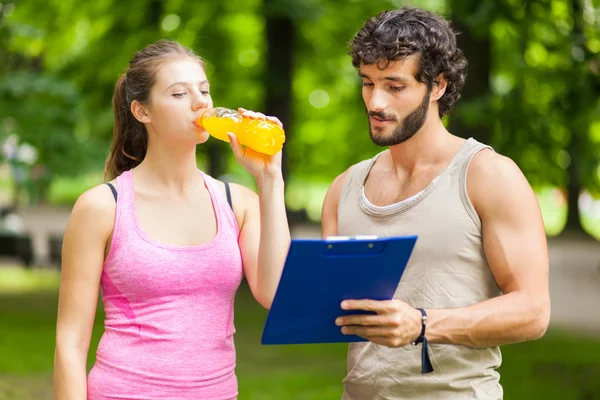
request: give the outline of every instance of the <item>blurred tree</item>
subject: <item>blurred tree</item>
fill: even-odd
[[[591,38],[586,38],[585,18],[583,0],[571,0],[569,4],[573,23],[569,37],[571,54],[567,69],[562,72],[569,82],[563,100],[563,107],[565,115],[565,125],[570,134],[566,149],[569,155],[570,161],[567,168],[568,176],[567,194],[568,202],[568,210],[566,228],[567,232],[583,232],[579,204],[579,199],[583,188],[597,190],[599,186],[598,169],[600,158],[598,152],[599,148],[591,141],[590,130],[594,117],[593,111],[598,112],[598,93],[600,93],[600,81],[598,57],[591,52],[588,44]],[[596,32],[596,41],[600,37]]]
[[[291,127],[292,106],[293,59],[297,33],[297,26],[293,18],[294,12],[298,13],[298,2],[287,0],[264,0],[265,26],[265,42],[267,46],[266,55],[266,63],[263,73],[263,84],[266,90],[265,101],[265,114],[277,116],[284,123],[285,127]],[[285,146],[283,150],[282,169],[285,178],[288,174],[289,167],[287,153],[289,147]],[[286,128],[286,141],[291,138],[293,129]]]
[[[492,0],[481,1],[475,0],[450,0],[448,6],[451,11],[450,17],[453,27],[457,33],[457,43],[468,61],[469,65],[467,79],[461,95],[461,99],[455,107],[449,119],[449,129],[452,133],[465,138],[472,137],[483,143],[490,143],[491,135],[491,122],[482,116],[489,113],[491,99],[490,82],[492,71],[492,53],[491,44],[492,40],[490,27],[491,23],[498,13],[497,7],[498,3]]]
[[[30,25],[21,23],[18,18],[19,5],[7,3],[0,12],[0,30],[8,34],[1,38],[0,56],[3,60],[0,75],[0,140],[5,141],[11,136],[15,138],[15,144],[20,144],[19,150],[14,150],[10,161],[13,168],[13,178],[15,187],[13,205],[18,206],[22,187],[34,188],[30,193],[30,200],[41,194],[43,199],[48,187],[49,179],[53,174],[71,176],[76,175],[84,171],[89,164],[88,156],[94,153],[95,147],[89,143],[83,143],[78,136],[78,125],[81,121],[81,98],[78,88],[59,76],[45,69],[45,58],[43,53],[35,50],[36,40],[41,35],[40,31]],[[32,39],[28,46],[20,49],[19,44],[24,38]],[[20,160],[16,153],[23,153],[24,160]],[[9,156],[12,151],[5,151],[5,157]],[[24,153],[31,153],[31,158]]]
[[[1,30],[10,28],[15,34],[9,39],[2,38],[2,44],[9,49],[5,53],[12,60],[11,69],[15,71],[28,71],[30,80],[5,77],[4,81],[8,84],[1,101],[13,102],[17,92],[23,96],[29,88],[16,88],[18,84],[29,83],[39,89],[30,93],[38,93],[44,82],[50,80],[59,86],[58,81],[66,84],[73,93],[82,92],[73,106],[62,101],[55,101],[44,115],[54,115],[56,120],[65,120],[65,112],[76,126],[77,140],[65,141],[53,132],[45,137],[53,143],[71,144],[73,152],[84,157],[70,157],[63,162],[63,167],[57,169],[53,165],[53,176],[99,168],[104,159],[112,132],[112,120],[111,99],[114,84],[135,52],[150,43],[163,37],[179,38],[186,45],[197,48],[197,38],[202,37],[203,26],[211,27],[214,34],[219,32],[217,24],[209,24],[211,15],[218,15],[222,8],[212,3],[208,6],[186,7],[181,2],[153,0],[135,0],[129,4],[107,0],[91,3],[84,6],[72,0],[61,1],[61,7],[44,7],[42,2],[33,0],[19,5],[6,28],[4,24],[0,25]],[[18,122],[37,121],[38,106],[44,109],[44,101],[53,101],[40,95],[39,101],[27,102],[29,106],[12,115]],[[209,170],[217,176],[223,173],[226,166],[215,154],[211,154]],[[200,40],[210,49],[219,49],[223,47],[219,40]],[[77,143],[99,139],[103,143],[95,146],[77,147]],[[181,13],[191,26],[180,27],[180,18],[176,13]],[[77,168],[71,168],[76,160],[88,161]],[[40,143],[50,152],[59,149]],[[144,10],[143,13],[130,14],[131,9]],[[227,60],[218,57],[220,63],[227,64]],[[64,151],[57,151],[55,156],[64,155]],[[10,112],[7,106],[3,114]]]
[[[582,188],[598,190],[598,146],[591,139],[592,114],[598,110],[597,89],[597,66],[598,40],[598,7],[585,0],[534,0],[523,3],[511,0],[474,2],[450,0],[454,25],[461,33],[458,40],[470,64],[469,75],[463,93],[463,97],[450,117],[450,130],[462,136],[471,136],[490,143],[500,152],[512,158],[519,164],[534,187],[551,184],[567,189],[568,207],[567,231],[582,231],[578,201]]]
[[[78,134],[78,125],[81,120],[81,96],[76,87],[64,80],[48,74],[26,70],[6,73],[0,81],[0,121],[4,121],[3,128],[4,141],[10,135],[16,135],[18,142],[32,145],[36,150],[35,162],[37,166],[34,171],[44,171],[44,174],[29,175],[19,178],[16,192],[18,196],[20,184],[35,178],[37,187],[36,193],[43,202],[52,176],[76,176],[88,170],[90,166],[90,159],[98,159],[99,154],[97,143],[94,139],[83,140]],[[22,173],[26,173],[29,169],[21,169]],[[14,203],[18,203],[17,197]]]
[[[578,200],[582,189],[598,190],[599,144],[591,142],[590,138],[593,115],[598,109],[597,87],[598,75],[593,73],[593,57],[597,59],[598,45],[593,55],[591,44],[598,41],[598,17],[587,17],[588,22],[596,21],[596,28],[587,27],[579,0],[530,1],[525,3],[507,1],[505,9],[509,10],[494,21],[492,28],[495,38],[493,89],[495,96],[491,115],[494,125],[494,142],[499,150],[517,161],[534,187],[550,184],[567,189],[568,207],[567,231],[582,231]],[[588,15],[597,14],[598,8],[589,7]],[[587,30],[589,37],[582,35]]]
[[[230,0],[226,2],[185,2],[178,0],[132,0],[128,3],[108,0],[85,3],[69,0],[49,4],[40,0],[20,2],[9,12],[0,14],[0,75],[3,75],[0,113],[19,115],[16,126],[27,131],[34,146],[47,146],[48,152],[40,148],[40,159],[65,166],[53,166],[53,176],[101,168],[111,135],[112,119],[110,101],[114,84],[136,50],[162,37],[173,38],[194,49],[206,59],[214,104],[233,108],[242,107],[276,115],[284,122],[288,137],[283,160],[291,208],[304,206],[315,197],[319,204],[323,193],[314,194],[313,187],[324,191],[333,178],[349,166],[382,150],[370,142],[360,89],[360,82],[347,54],[348,42],[368,18],[383,10],[403,6],[405,0]],[[600,124],[591,122],[598,111],[598,54],[600,50],[598,0],[571,0],[492,1],[416,0],[410,3],[450,15],[461,34],[458,39],[472,65],[462,98],[449,119],[450,129],[461,136],[474,136],[517,161],[534,187],[549,184],[569,189],[572,215],[577,215],[575,192],[598,189],[598,148],[600,144]],[[199,147],[199,155],[211,176],[231,173],[239,181],[247,178],[236,164],[227,144],[213,139]],[[50,148],[64,155],[63,142],[74,143],[74,155],[51,161]],[[42,124],[51,127],[52,136],[43,139],[53,143],[40,142]],[[41,95],[40,101],[31,100],[25,89]],[[15,110],[18,101],[31,105],[22,110]],[[96,139],[102,144],[84,145]],[[8,84],[7,74],[17,79]]]
[[[210,24],[204,29],[199,32],[202,36],[208,37],[212,43],[219,43],[219,46],[214,46],[204,49],[210,62],[222,77],[228,76],[231,72],[231,64],[227,61],[231,60],[231,36],[227,30],[226,25],[222,24]],[[216,140],[210,140],[201,146],[207,157],[207,171],[209,175],[216,177],[222,176],[227,171],[227,161],[228,149],[220,142]],[[215,21],[226,12],[224,2],[217,2],[211,11],[213,15]],[[221,88],[221,92],[213,89],[213,94],[215,105],[218,105],[219,98],[222,99],[226,96],[226,86],[222,85],[216,87]]]
[[[4,14],[2,11],[3,6],[0,10],[0,76],[5,72],[8,66],[8,53],[9,31],[7,26],[4,22]]]

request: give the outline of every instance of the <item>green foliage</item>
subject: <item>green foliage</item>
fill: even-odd
[[[0,121],[4,122],[0,127],[3,139],[15,133],[20,141],[32,145],[38,150],[38,163],[47,166],[54,175],[77,175],[92,167],[99,167],[92,161],[98,158],[98,147],[94,146],[95,141],[87,137],[81,110],[81,97],[77,87],[70,83],[45,73],[38,74],[27,71],[19,71],[5,75],[0,82]]]
[[[460,116],[467,125],[485,124],[492,129],[492,143],[496,150],[516,160],[533,185],[550,184],[565,187],[568,180],[566,169],[572,161],[578,163],[583,186],[593,190],[598,188],[598,169],[600,150],[597,139],[592,141],[594,121],[600,109],[597,91],[600,80],[598,66],[600,14],[599,9],[588,1],[572,0],[545,0],[524,2],[507,0],[499,2],[477,2],[478,8],[468,8],[469,2],[455,0],[450,3],[457,15],[481,35],[488,35],[492,41],[492,63],[490,92],[487,96],[462,105]],[[578,35],[574,21],[583,17],[583,32]],[[574,135],[583,144],[574,151],[570,146]],[[475,64],[469,74],[482,73]],[[582,12],[573,6],[578,4],[584,5]]]
[[[221,2],[199,2],[139,0],[128,2],[100,0],[84,4],[74,0],[50,1],[18,1],[9,14],[0,13],[0,60],[5,61],[0,68],[0,118],[9,118],[16,132],[39,149],[41,161],[49,165],[56,176],[70,175],[101,168],[111,136],[112,115],[110,104],[114,84],[137,49],[160,38],[176,39],[205,57],[215,105],[263,110],[266,96],[263,77],[272,73],[265,70],[265,18],[290,17],[297,37],[293,46],[293,100],[288,143],[289,183],[296,187],[327,184],[349,166],[382,150],[369,141],[359,80],[347,54],[349,41],[369,16],[410,3],[453,17],[476,36],[491,39],[491,71],[480,70],[478,65],[471,65],[470,74],[489,73],[490,85],[483,97],[462,101],[453,116],[468,126],[489,126],[492,146],[516,160],[534,186],[549,184],[564,188],[568,180],[567,167],[576,161],[583,185],[595,194],[600,188],[598,177],[600,130],[594,121],[600,110],[598,97],[600,40],[599,0],[535,0],[529,1],[423,0],[419,1],[389,0],[309,0],[233,0]],[[244,173],[234,163],[227,145],[216,140],[199,147],[199,156],[205,159],[207,168],[217,161],[237,180],[245,181]],[[573,136],[581,142],[577,152],[572,149]],[[581,4],[580,11],[572,6]]]

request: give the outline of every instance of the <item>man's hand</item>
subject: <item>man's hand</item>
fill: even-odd
[[[421,332],[422,326],[420,311],[399,300],[380,301],[370,300],[347,300],[342,303],[342,309],[347,310],[375,311],[376,315],[347,315],[336,319],[336,324],[342,327],[342,334],[356,335],[375,343],[389,347],[401,347],[413,342],[417,339]]]

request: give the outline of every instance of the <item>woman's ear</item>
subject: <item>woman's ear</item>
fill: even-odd
[[[139,101],[135,100],[134,100],[131,105],[131,111],[134,117],[140,122],[146,124],[151,122],[151,120],[145,108]]]

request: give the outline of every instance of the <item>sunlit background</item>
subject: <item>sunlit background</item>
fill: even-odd
[[[112,131],[111,95],[115,83],[135,51],[160,38],[176,39],[206,59],[214,104],[232,108],[242,107],[278,116],[285,124],[287,139],[284,156],[288,208],[295,238],[318,235],[321,204],[329,183],[349,166],[381,151],[370,142],[358,78],[349,60],[347,44],[367,18],[383,10],[411,4],[442,13],[453,20],[462,47],[470,63],[470,73],[460,103],[445,122],[453,133],[491,144],[495,150],[516,160],[538,195],[549,240],[551,263],[552,322],[550,331],[540,341],[503,347],[502,381],[507,399],[600,399],[600,97],[600,0],[445,0],[411,1],[349,0],[128,0],[0,0],[0,206],[1,210],[0,259],[0,400],[52,399],[52,366],[61,241],[72,204],[83,191],[100,183]],[[236,300],[236,341],[241,399],[339,399],[345,370],[345,345],[261,347],[260,340],[265,315],[243,284]],[[255,187],[250,176],[236,164],[226,143],[211,140],[198,148],[198,165],[213,176]],[[100,306],[88,362],[91,367],[102,328],[102,310]]]

